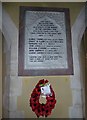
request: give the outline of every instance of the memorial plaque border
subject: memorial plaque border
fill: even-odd
[[[70,19],[70,15],[69,10],[68,8],[58,8],[42,7],[35,7],[21,6],[20,9],[19,27],[19,38],[18,53],[18,75],[21,76],[47,76],[51,75],[49,76],[60,75],[73,75],[73,65],[72,50],[71,35]],[[44,11],[59,12],[64,12],[65,14],[66,31],[66,35],[67,51],[67,58],[68,68],[66,69],[41,69],[37,70],[39,69],[35,70],[37,69],[33,70],[25,70],[24,67],[24,40],[25,42],[24,38],[25,22],[25,15],[26,11]]]

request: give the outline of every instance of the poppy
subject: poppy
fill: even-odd
[[[42,86],[42,85],[47,83],[49,81],[47,80],[41,79],[43,80],[40,80],[34,89],[31,95],[30,101],[30,105],[32,109],[32,111],[34,111],[37,117],[44,116],[46,117],[51,114],[52,110],[55,106],[56,103],[55,94],[51,86],[50,87],[52,94],[51,96],[46,96],[46,101],[47,99],[46,104],[42,104],[44,103],[40,104],[39,101],[41,93],[40,86]]]

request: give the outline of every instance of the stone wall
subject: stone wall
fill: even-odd
[[[29,77],[23,76],[25,77],[19,77],[18,74],[18,27],[16,26],[18,23],[15,25],[14,20],[15,15],[13,16],[11,12],[11,5],[10,7],[9,3],[7,4],[8,8],[9,9],[5,10],[6,7],[3,7],[3,33],[5,42],[4,43],[4,53],[6,57],[6,73],[4,83],[3,105],[3,107],[5,112],[4,117],[10,116],[8,117],[12,118],[35,117],[34,113],[33,113],[29,107],[26,107],[29,105],[28,100],[29,96],[28,95],[28,91],[30,96],[31,91],[32,93],[33,88],[39,79],[43,78],[43,76],[38,77]],[[71,29],[72,33],[72,42],[74,70],[74,75],[68,76],[45,76],[45,79],[49,79],[49,80],[53,85],[54,90],[56,91],[56,95],[59,100],[57,106],[54,111],[54,115],[53,113],[50,117],[61,118],[69,117],[70,118],[82,118],[83,116],[83,104],[82,93],[83,87],[81,83],[82,80],[83,82],[83,78],[81,76],[82,71],[81,70],[79,54],[79,50],[82,37],[83,34],[85,29],[85,24],[84,26],[85,20],[85,10],[83,6],[82,10],[80,7],[80,12],[75,16],[77,16],[73,24]],[[73,12],[74,7],[72,7],[69,9]],[[12,9],[15,9],[16,11],[16,3]],[[79,5],[77,7],[79,10]],[[24,5],[23,3],[20,5]],[[63,6],[62,2],[61,5],[62,6]],[[70,7],[70,3],[69,6],[66,7]],[[28,110],[29,108],[29,112]]]

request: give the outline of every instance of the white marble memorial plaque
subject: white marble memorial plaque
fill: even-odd
[[[25,70],[30,69],[66,69],[68,68],[67,57],[67,50],[66,37],[65,14],[64,12],[60,12],[38,11],[26,11],[25,18],[25,33],[24,40],[25,38],[24,47],[24,68]]]
[[[69,75],[73,74],[73,65],[72,52],[71,35],[70,22],[70,18],[69,9],[67,8],[57,8],[39,7],[35,7],[21,6],[20,9],[20,15],[19,34],[19,44],[18,63],[18,75],[34,76],[39,76],[58,75]]]

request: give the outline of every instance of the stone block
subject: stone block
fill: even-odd
[[[80,77],[76,76],[72,76],[70,79],[70,85],[72,89],[77,89],[81,90],[82,88],[80,80]]]
[[[78,119],[83,118],[82,106],[74,107],[73,106],[69,108],[69,118],[80,118]]]
[[[9,96],[9,111],[13,111],[17,110],[17,96]]]
[[[72,96],[73,102],[73,106],[78,105],[82,105],[83,104],[82,101],[82,95],[81,90],[72,90]]]
[[[13,111],[15,112],[10,112],[9,115],[10,118],[24,118],[24,111]]]
[[[10,76],[10,94],[9,92],[10,96],[20,96],[22,91],[22,79],[16,76]]]

